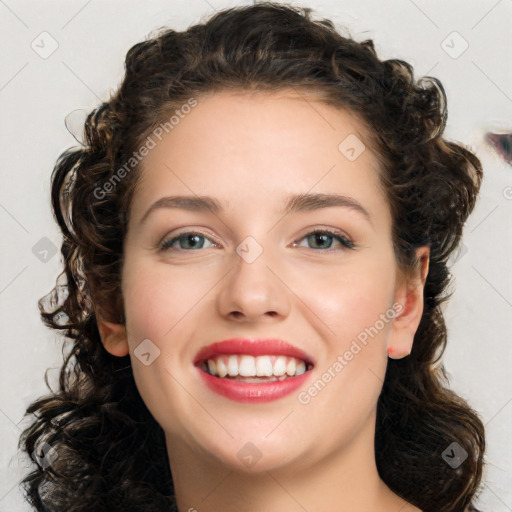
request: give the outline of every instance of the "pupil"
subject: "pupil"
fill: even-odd
[[[196,245],[200,245],[199,236],[197,235],[189,235],[187,238],[187,244],[192,247],[195,247]]]
[[[316,234],[315,236],[314,234],[315,240],[315,245],[319,245],[321,246],[323,242],[324,244],[328,241],[327,239],[331,238],[330,235],[322,234]],[[330,244],[327,245],[330,246]]]

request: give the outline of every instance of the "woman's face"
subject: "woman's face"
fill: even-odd
[[[122,284],[125,307],[127,341],[116,353],[129,349],[136,383],[144,402],[165,432],[170,449],[187,450],[208,460],[249,471],[263,471],[293,463],[295,467],[311,465],[330,454],[347,451],[361,440],[373,440],[376,406],[387,364],[388,347],[407,353],[421,312],[411,320],[407,315],[406,290],[398,275],[392,246],[390,209],[378,181],[378,161],[366,144],[365,128],[349,113],[291,93],[239,94],[224,92],[198,98],[198,104],[157,138],[143,161],[142,179],[134,195],[126,240]],[[255,340],[282,340],[292,347],[273,341],[261,343]],[[211,345],[235,338],[235,343]],[[269,376],[239,377],[256,373]]]

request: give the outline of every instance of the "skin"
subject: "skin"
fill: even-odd
[[[367,141],[366,128],[351,114],[290,91],[276,93],[244,93],[220,92],[198,98],[199,103],[144,159],[142,176],[131,206],[122,278],[126,325],[114,324],[99,316],[99,328],[105,348],[119,357],[130,353],[136,384],[146,405],[164,430],[180,511],[335,511],[402,512],[419,511],[391,491],[380,478],[375,465],[374,445],[376,408],[389,357],[400,358],[409,355],[423,309],[423,288],[428,268],[428,247],[416,250],[422,262],[407,280],[398,270],[392,246],[390,209],[378,180],[378,160],[368,146],[355,161],[349,161],[337,147],[350,134]],[[281,338],[311,354],[316,362],[305,385],[298,391],[270,403],[239,403],[215,394],[204,385],[192,361],[201,347],[230,337]],[[307,389],[347,351],[360,332],[373,324],[396,303],[402,312],[382,328],[307,405],[299,402],[298,393]],[[339,193],[355,199],[369,212],[370,220],[350,207],[333,207],[281,215],[281,210],[289,193]],[[157,208],[140,223],[147,209],[161,197],[175,195],[213,196],[224,206],[219,213]],[[202,233],[203,248],[159,250],[159,242],[190,231]],[[323,227],[338,230],[356,244],[356,249],[346,249],[334,237],[318,247],[308,234]],[[247,236],[252,236],[264,251],[254,262],[248,264],[235,250]],[[146,367],[133,352],[145,338],[159,348],[161,354]],[[262,457],[248,468],[236,454],[250,441]]]

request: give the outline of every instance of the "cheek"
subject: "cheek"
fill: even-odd
[[[308,276],[309,285],[303,280],[301,297],[304,297],[304,301],[318,316],[323,323],[330,328],[330,334],[335,336],[342,344],[346,341],[355,337],[364,329],[373,325],[391,306],[393,301],[395,276],[394,260],[383,252],[380,258],[354,260],[353,264],[341,267],[334,271],[324,272],[314,277]],[[314,287],[310,285],[316,283]]]
[[[181,323],[194,308],[205,297],[212,285],[212,279],[202,273],[186,272],[182,271],[178,268],[173,271],[166,265],[138,260],[136,270],[129,265],[126,265],[123,284],[123,292],[125,299],[125,307],[129,330],[134,340],[141,336],[157,340],[161,340],[173,330],[177,324]]]

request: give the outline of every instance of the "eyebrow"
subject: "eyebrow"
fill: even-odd
[[[333,207],[346,207],[355,211],[361,214],[371,223],[371,217],[368,211],[362,206],[360,202],[353,198],[348,196],[337,194],[315,193],[304,193],[306,194],[301,194],[289,196],[288,201],[282,213],[285,214],[302,211],[307,211]]]
[[[174,208],[197,212],[210,211],[214,213],[219,213],[222,209],[221,203],[212,197],[204,196],[167,196],[159,199],[150,206],[141,219],[139,224],[142,224],[153,211],[164,208],[170,209]]]
[[[296,212],[317,210],[319,209],[335,207],[345,207],[362,214],[372,224],[370,213],[355,199],[348,196],[337,194],[315,193],[302,193],[288,196],[285,206],[281,213],[285,215]],[[217,199],[207,196],[167,196],[159,199],[150,206],[141,219],[139,224],[142,224],[153,211],[160,209],[182,209],[197,212],[204,212],[208,211],[217,214],[223,210],[222,204]]]

